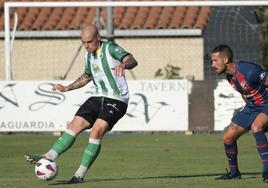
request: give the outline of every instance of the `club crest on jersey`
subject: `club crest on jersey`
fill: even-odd
[[[98,65],[99,64],[92,64],[92,68],[95,73],[96,73],[101,71]]]
[[[103,53],[101,51],[99,54],[98,52],[98,57],[101,58],[103,58]]]
[[[240,84],[243,89],[245,92],[249,92],[250,90],[250,88],[246,81],[242,81]]]

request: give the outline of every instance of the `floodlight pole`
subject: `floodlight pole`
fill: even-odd
[[[114,34],[113,19],[113,8],[114,7],[110,6],[108,7],[107,8],[107,37],[108,41],[114,41]],[[107,0],[110,1],[112,0]]]
[[[99,31],[100,29],[100,24],[101,26],[100,21],[100,7],[96,7],[96,15],[95,24],[98,29]]]

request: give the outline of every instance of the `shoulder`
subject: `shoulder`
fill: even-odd
[[[114,57],[118,57],[116,59],[120,58],[118,59],[120,59],[124,56],[130,53],[125,50],[120,46],[114,42],[107,42],[108,48],[109,53]]]
[[[252,72],[259,71],[263,71],[263,68],[259,65],[255,63],[244,61],[239,61],[237,64],[236,62],[237,66],[237,70],[243,72]]]
[[[116,42],[103,40],[101,41],[102,45],[107,46],[113,46],[118,44],[114,43]]]
[[[266,71],[259,65],[254,63],[243,61],[239,61],[241,62],[238,62],[237,66],[237,70],[250,80],[254,80],[258,78],[261,74],[264,74],[262,73]]]
[[[245,68],[261,68],[261,66],[255,63],[241,60],[236,63],[238,66],[238,67]]]
[[[109,49],[114,50],[119,49],[123,49],[116,43],[111,41],[108,41],[104,43],[108,46]]]

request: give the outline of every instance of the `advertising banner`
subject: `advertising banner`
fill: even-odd
[[[53,84],[60,83],[64,85],[70,84],[73,81],[16,81],[12,82],[0,81],[0,132],[22,132],[63,131],[72,119],[79,106],[94,93],[94,87],[91,83],[79,89],[63,93],[51,91]],[[138,80],[128,82],[130,93],[130,99],[128,109],[126,115],[114,126],[113,131],[183,131],[188,129],[188,95],[187,88],[189,83],[185,80]]]

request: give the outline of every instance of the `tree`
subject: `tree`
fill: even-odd
[[[180,77],[179,72],[181,69],[181,68],[168,64],[166,66],[161,69],[160,68],[156,71],[154,76],[155,78],[159,78],[159,77],[163,79],[180,79],[183,77]]]
[[[262,53],[262,63],[265,68],[268,69],[268,7],[259,7],[255,8],[255,13],[258,24],[260,24],[260,32],[259,36],[260,40],[260,46]]]

